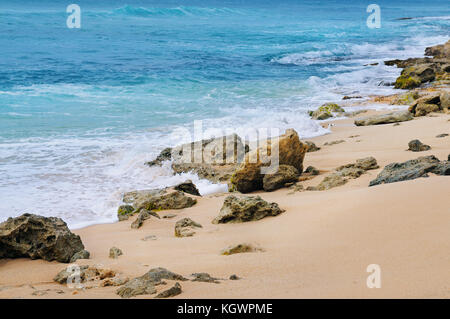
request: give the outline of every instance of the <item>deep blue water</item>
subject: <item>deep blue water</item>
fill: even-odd
[[[363,95],[388,92],[392,89],[378,84],[394,80],[399,71],[383,65],[364,66],[384,59],[421,56],[425,47],[443,42],[450,38],[450,7],[448,1],[376,1],[381,8],[381,29],[369,29],[366,24],[368,1],[156,1],[73,1],[81,7],[81,29],[68,29],[66,23],[68,1],[0,1],[0,195],[0,219],[26,211],[62,216],[72,224],[111,220],[121,191],[171,183],[170,172],[148,170],[141,165],[165,146],[177,144],[171,133],[178,126],[191,126],[194,120],[203,120],[206,128],[274,127],[282,129],[294,126],[304,138],[327,132],[305,115],[307,110],[329,101],[340,101],[343,95]],[[403,17],[414,17],[410,20],[396,20]]]

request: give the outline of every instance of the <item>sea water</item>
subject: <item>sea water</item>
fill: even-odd
[[[215,185],[192,174],[173,175],[169,163],[161,167],[145,167],[145,161],[151,160],[165,147],[177,145],[182,142],[171,133],[179,127],[192,128],[194,120],[203,120],[203,128],[295,128],[303,139],[329,132],[307,116],[307,111],[327,102],[339,102],[344,95],[388,94],[393,92],[392,87],[381,85],[394,81],[400,70],[383,65],[383,60],[422,56],[425,47],[445,42],[450,37],[450,11],[448,1],[375,1],[381,7],[381,28],[370,29],[366,24],[368,1],[239,1],[235,0],[135,1],[60,1],[0,1],[0,221],[26,212],[63,218],[72,228],[113,221],[124,191],[170,186],[189,178],[196,183],[202,194],[223,190],[223,186]],[[66,8],[71,2],[81,7],[81,29],[71,29],[66,26]],[[414,19],[398,20],[406,16]]]

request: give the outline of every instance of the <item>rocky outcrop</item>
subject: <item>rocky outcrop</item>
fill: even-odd
[[[428,145],[424,144],[420,141],[416,139],[411,141],[408,144],[408,149],[409,151],[418,152],[430,150],[432,148]]]
[[[240,244],[232,245],[221,250],[220,254],[223,255],[229,255],[241,253],[256,252],[260,252],[264,251],[263,249],[252,244],[247,243],[244,243]]]
[[[277,203],[269,203],[258,196],[242,196],[238,197],[233,195],[229,195],[225,199],[219,215],[211,222],[215,224],[226,223],[236,223],[254,221],[270,216],[276,216],[285,211],[280,209]]]
[[[230,183],[230,190],[236,190],[243,193],[248,193],[257,190],[263,189],[264,172],[261,168],[266,168],[273,163],[271,161],[278,157],[278,165],[289,165],[295,167],[298,171],[300,175],[303,170],[303,160],[307,149],[307,145],[301,142],[296,131],[292,129],[288,129],[285,133],[277,138],[261,141],[258,148],[249,152],[246,156],[244,161],[235,172],[231,178]],[[278,154],[272,154],[272,150],[278,150]]]
[[[431,154],[430,156],[426,156],[400,163],[393,163],[386,166],[378,175],[375,179],[370,182],[369,186],[373,186],[381,184],[398,182],[402,181],[411,180],[422,177],[427,177],[429,173],[434,173],[440,175],[450,175],[450,166],[449,161],[441,161]]]
[[[80,251],[84,250],[84,246],[79,236],[72,233],[62,219],[54,217],[45,217],[32,214],[25,214],[16,218],[10,218],[6,221],[0,224],[0,258],[20,258],[43,259],[49,261],[54,260],[65,263],[69,263],[73,256]]]
[[[160,268],[161,267],[152,269],[148,272],[142,276],[134,278],[124,285],[117,290],[116,293],[123,298],[128,298],[139,295],[153,294],[157,292],[155,286],[163,283],[161,279],[184,281],[188,280],[182,276],[167,270],[168,269]]]
[[[163,291],[156,296],[154,297],[157,298],[167,298],[176,296],[182,293],[182,288],[181,286],[177,281],[174,286],[168,289]]]
[[[357,119],[354,122],[356,126],[361,126],[376,125],[393,123],[400,122],[408,121],[413,119],[413,115],[408,111],[404,111],[398,111],[385,114],[377,115],[370,116]]]
[[[313,111],[309,111],[309,114],[313,119],[318,120],[324,120],[332,117],[336,114],[341,114],[345,112],[343,108],[338,105],[334,103],[326,103],[319,107],[317,110]]]
[[[175,236],[178,237],[190,237],[194,235],[195,233],[195,228],[203,228],[201,227],[203,226],[189,218],[184,218],[176,222],[175,227]]]
[[[120,256],[124,254],[123,253],[122,250],[116,247],[112,247],[111,249],[110,247],[109,254],[109,258],[116,259]]]
[[[135,212],[139,211],[143,208],[147,210],[157,210],[180,209],[191,207],[197,203],[197,200],[188,196],[186,196],[184,192],[178,191],[166,190],[147,190],[130,192],[125,194],[122,200],[127,203],[132,203],[133,207],[135,208]]]
[[[299,172],[295,167],[288,165],[279,165],[278,169],[273,173],[265,174],[263,180],[263,189],[266,191],[273,191],[280,188],[284,187],[288,183],[298,182]]]
[[[175,186],[174,189],[180,191],[196,196],[201,196],[195,184],[190,180],[186,180],[186,181]]]

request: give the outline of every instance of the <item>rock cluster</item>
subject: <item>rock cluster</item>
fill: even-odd
[[[62,219],[54,217],[47,217],[31,214],[24,214],[15,218],[10,218],[6,221],[0,224],[0,258],[20,258],[43,259],[49,261],[54,260],[65,263],[69,263],[74,255],[84,250],[84,246],[79,236],[72,233]]]

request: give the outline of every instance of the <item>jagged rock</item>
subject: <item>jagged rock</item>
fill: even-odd
[[[370,182],[369,186],[373,186],[386,183],[391,183],[415,179],[421,177],[427,177],[429,172],[432,172],[439,175],[447,175],[450,171],[445,169],[448,165],[448,161],[444,161],[440,162],[435,156],[432,155],[426,156],[400,163],[392,163],[386,166],[378,175],[375,179]]]
[[[269,139],[265,141],[261,141],[258,148],[249,152],[246,156],[244,161],[234,173],[230,181],[231,185],[230,190],[236,190],[240,192],[245,193],[263,189],[263,181],[265,170],[271,164],[277,164],[271,162],[272,158],[277,154],[272,155],[272,149],[276,150],[278,147],[278,165],[289,165],[294,167],[298,170],[299,174],[303,171],[303,160],[307,149],[307,145],[301,142],[296,131],[292,129],[287,129],[286,133],[274,139]]]
[[[148,294],[152,294],[156,293],[155,286],[162,284],[162,279],[173,280],[186,281],[187,279],[182,276],[167,270],[163,268],[159,267],[160,268],[154,268],[142,276],[135,278],[128,282],[117,290],[116,293],[123,298],[129,298],[134,296]]]
[[[81,259],[89,259],[90,257],[90,253],[86,250],[82,250],[73,255],[70,261],[70,263],[74,263],[76,260]]]
[[[254,246],[254,245],[246,243],[241,244],[233,245],[232,245],[225,248],[221,250],[220,254],[223,255],[230,255],[234,254],[241,253],[255,252],[264,251],[262,248]]]
[[[175,190],[177,190],[193,195],[197,196],[201,196],[196,186],[191,180],[188,180],[174,187]]]
[[[218,283],[216,284],[220,283],[218,278],[215,278],[210,275],[211,274],[205,273],[194,273],[191,275],[195,278],[191,280],[194,281],[201,282]]]
[[[8,218],[8,220],[0,224],[0,258],[20,258],[43,259],[49,261],[55,260],[61,262],[68,263],[77,252],[84,250],[84,246],[79,236],[72,233],[62,219],[54,217],[45,217],[32,214],[24,214],[15,218]]]
[[[432,148],[428,145],[424,144],[418,140],[416,138],[415,140],[411,140],[408,144],[408,150],[415,152],[418,152],[430,150]]]
[[[235,223],[259,220],[268,216],[276,216],[285,211],[280,209],[277,203],[269,203],[258,196],[245,196],[239,197],[232,195],[225,197],[224,202],[219,214],[212,222],[213,224],[226,223]]]
[[[155,298],[166,298],[175,296],[181,294],[182,290],[181,286],[177,281],[174,286],[168,289],[163,291],[156,296]]]
[[[139,211],[143,208],[147,210],[158,210],[179,209],[191,207],[197,203],[197,200],[186,195],[180,191],[156,190],[145,190],[143,191],[138,191],[130,192],[125,194],[123,200],[125,202],[133,203],[134,208],[135,206],[135,211]]]
[[[146,165],[150,166],[161,165],[164,161],[168,161],[171,160],[172,156],[172,148],[165,148],[165,149],[160,152],[160,153],[156,158],[156,159],[146,163]]]
[[[378,169],[379,167],[375,158],[373,157],[365,157],[367,158],[358,159],[356,160],[355,167],[360,168],[364,170]]]
[[[321,148],[317,146],[316,145],[316,144],[310,141],[305,141],[304,143],[306,144],[308,148],[307,147],[307,152],[312,152],[319,151]]]
[[[295,167],[288,165],[279,165],[278,169],[273,173],[265,174],[263,180],[263,189],[266,191],[273,191],[280,188],[284,187],[288,183],[292,183],[298,181],[299,172]]]
[[[119,206],[117,215],[120,222],[121,221],[128,220],[130,216],[134,213],[134,207],[130,205],[123,205]]]
[[[413,115],[408,111],[407,110],[405,111],[398,111],[385,114],[370,116],[358,119],[357,118],[354,122],[356,126],[362,126],[375,125],[393,123],[399,122],[408,121],[413,119]]]
[[[110,248],[109,254],[109,258],[117,259],[119,256],[123,255],[123,254],[122,250],[116,247],[111,247],[113,248]]]
[[[194,235],[195,233],[195,228],[202,228],[202,226],[191,219],[189,218],[184,218],[176,222],[175,227],[175,236],[178,237],[189,237]]]
[[[150,218],[152,212],[143,208],[143,209],[140,210],[139,214],[135,220],[131,225],[131,228],[136,229],[140,228],[143,225],[144,221]],[[159,219],[159,216],[158,217]]]
[[[54,278],[53,280],[58,283],[63,284],[67,284],[69,277],[74,284],[77,279],[81,283],[89,281],[97,281],[116,276],[115,270],[99,268],[92,266],[86,265],[82,265],[77,267],[71,266],[67,267],[59,272]]]
[[[312,166],[308,166],[305,170],[304,173],[314,176],[317,175],[321,174],[320,173],[318,169]]]
[[[309,111],[309,115],[314,119],[319,120],[324,120],[332,117],[337,113],[342,113],[346,111],[343,108],[338,105],[334,103],[326,103],[321,106],[315,111]]]
[[[230,274],[229,280],[240,280],[241,278],[234,274],[232,274],[231,276]]]

